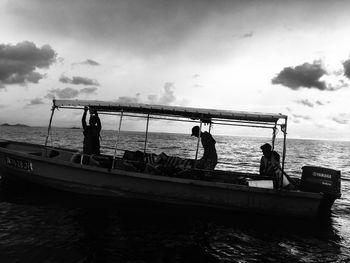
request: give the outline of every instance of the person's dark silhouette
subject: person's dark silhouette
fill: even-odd
[[[82,124],[84,137],[83,148],[83,154],[100,154],[100,138],[101,124],[97,111],[91,111],[90,114],[89,125],[86,124],[86,117],[88,109],[88,107],[84,107],[84,112],[82,118]]]
[[[198,168],[208,170],[214,170],[215,167],[218,159],[216,150],[215,146],[216,142],[215,140],[210,133],[206,132],[201,132],[199,126],[195,126],[192,128],[192,132],[191,136],[194,136],[198,138],[200,135],[202,145],[204,150],[204,153],[198,164],[195,166]]]

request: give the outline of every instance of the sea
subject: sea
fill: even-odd
[[[325,167],[340,170],[342,174],[342,197],[336,201],[329,216],[310,220],[211,210],[200,208],[190,208],[158,204],[94,199],[35,186],[0,183],[0,262],[45,262],[49,263],[60,262],[125,262],[129,263],[196,262],[304,262],[350,262],[350,142],[336,141],[288,139],[285,163],[285,171],[292,176],[300,177],[303,166],[309,165]],[[197,141],[187,134],[157,133],[149,133],[146,145],[144,134],[135,132],[123,132],[119,135],[114,131],[103,130],[101,136],[102,153],[113,154],[116,146],[118,156],[125,150],[145,150],[151,152],[195,158]],[[261,154],[260,147],[263,143],[270,142],[269,138],[257,137],[215,136],[219,160],[217,168],[238,171],[258,171]],[[47,128],[37,127],[0,126],[0,139],[4,139],[44,144],[47,134]],[[82,150],[82,130],[78,128],[53,128],[48,140],[49,145]],[[276,150],[282,154],[282,139],[276,141]]]

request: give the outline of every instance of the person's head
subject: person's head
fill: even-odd
[[[195,126],[192,128],[192,132],[191,136],[199,137],[200,130],[199,126]]]
[[[272,146],[270,144],[266,143],[260,147],[262,151],[264,156],[270,156],[271,154]]]

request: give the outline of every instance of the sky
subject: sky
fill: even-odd
[[[350,95],[350,28],[350,1],[264,0],[248,1],[236,0],[138,0],[0,0],[0,123],[47,126],[53,99],[79,99],[145,103],[230,110],[288,114],[288,137],[295,138],[350,140],[350,112],[347,106]],[[60,126],[79,126],[82,112],[69,111],[55,115],[53,125]],[[117,126],[117,121],[107,118],[102,121],[105,128]]]

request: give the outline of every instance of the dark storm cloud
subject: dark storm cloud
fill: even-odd
[[[37,105],[44,104],[44,101],[40,98],[34,98],[36,99],[32,99],[29,103],[29,105]]]
[[[70,99],[75,98],[79,95],[79,91],[76,89],[71,88],[67,87],[68,88],[60,89],[53,89],[49,91],[49,92],[46,96],[46,98],[52,99],[53,98],[66,99]]]
[[[0,44],[0,83],[0,87],[3,87],[7,84],[15,84],[38,83],[41,79],[45,77],[45,74],[41,74],[35,70],[40,69],[47,68],[56,61],[56,53],[49,45],[45,45],[40,48],[33,43],[28,41],[24,41],[15,45],[5,44]]]
[[[183,47],[195,35],[207,28],[207,24],[224,18],[228,14],[238,14],[242,8],[242,2],[226,0],[215,1],[209,0],[179,0],[175,1],[167,0],[154,0],[140,1],[120,0],[116,1],[104,0],[100,1],[94,0],[89,1],[79,0],[64,0],[58,1],[36,0],[27,1],[13,0],[8,3],[6,12],[17,16],[18,23],[22,23],[25,27],[37,28],[55,36],[61,36],[88,43],[102,44],[104,48],[110,48],[130,51],[134,53],[148,55],[158,54]],[[219,52],[221,48],[213,36],[212,40],[211,51],[215,46]],[[205,42],[200,46],[205,49]],[[40,10],[40,12],[33,12],[33,10]],[[218,52],[212,55],[218,56]]]
[[[343,62],[344,71],[344,75],[348,78],[350,79],[350,59]]]
[[[99,84],[97,80],[92,79],[78,76],[74,76],[71,78],[67,77],[63,75],[62,75],[59,80],[60,82],[68,84],[79,85],[90,85],[99,86]]]
[[[276,77],[272,79],[272,84],[280,84],[294,90],[297,90],[302,87],[307,88],[312,88],[322,90],[335,90],[332,88],[327,86],[325,82],[319,79],[326,74],[326,71],[323,69],[321,64],[317,62],[312,63],[314,64],[307,63],[294,67],[287,67],[282,70]]]

